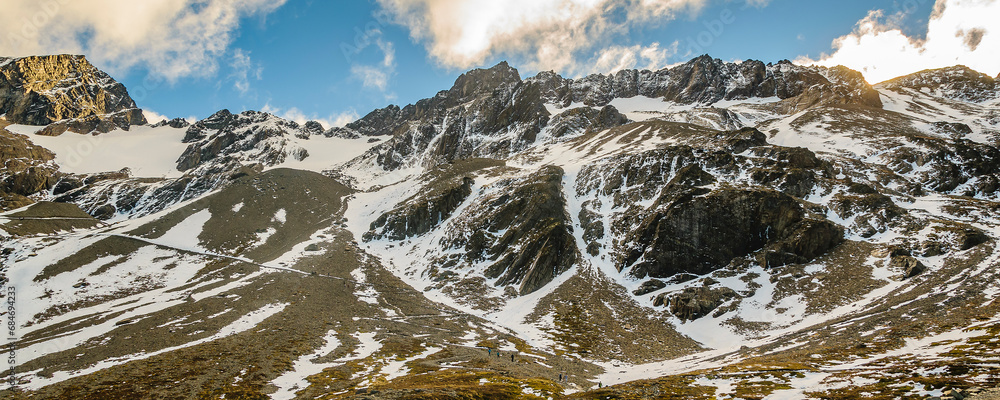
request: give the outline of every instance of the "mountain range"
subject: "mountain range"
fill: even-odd
[[[525,79],[507,63],[463,73],[451,88],[404,107],[388,105],[340,128],[292,121],[264,112],[221,110],[199,122],[177,119],[149,124],[124,86],[79,56],[0,58],[0,263],[13,373],[4,372],[14,398],[340,399],[673,398],[684,399],[927,398],[1000,385],[996,344],[1000,339],[1000,202],[1000,80],[960,66],[921,72],[872,85],[854,70],[754,61],[726,62],[705,55],[660,71],[629,70],[570,79],[548,71]]]

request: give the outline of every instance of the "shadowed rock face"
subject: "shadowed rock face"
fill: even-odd
[[[56,156],[48,150],[32,144],[27,138],[0,128],[0,163],[3,167],[0,171],[0,211],[19,208],[30,204],[34,202],[26,197],[48,188],[55,184],[57,169],[51,162]]]
[[[522,295],[536,291],[573,266],[580,257],[572,231],[572,223],[562,193],[563,169],[553,166],[545,166],[529,176],[504,183],[499,193],[494,196],[479,198],[476,203],[452,218],[454,222],[445,229],[454,234],[442,238],[440,243],[443,248],[461,250],[461,254],[435,261],[445,268],[452,268],[470,264],[482,264],[486,278],[495,279],[497,286],[518,286],[517,292]]]
[[[803,262],[822,254],[843,240],[843,230],[828,221],[807,219],[803,208],[793,197],[777,191],[754,189],[721,189],[710,193],[705,189],[687,189],[661,195],[659,201],[662,205],[658,211],[647,216],[625,239],[629,249],[619,263],[619,271],[630,267],[630,274],[639,278],[648,276],[662,278],[681,273],[706,274],[729,264],[733,259],[766,249],[765,262],[771,267],[794,262]]]
[[[551,133],[552,137],[559,137],[568,136],[580,133],[591,132],[595,132],[623,125],[629,122],[628,118],[619,112],[615,107],[609,105],[600,109],[596,109],[588,107],[581,107],[568,110],[555,116],[551,119],[550,124],[552,126]]]
[[[498,285],[521,283],[519,293],[523,295],[539,289],[563,272],[571,268],[579,256],[572,230],[572,226],[562,194],[562,182],[563,172],[561,168],[550,166],[541,169],[528,180],[489,205],[492,212],[489,221],[483,221],[485,229],[492,232],[507,231],[488,247],[474,241],[465,246],[470,254],[496,260],[486,271],[487,278],[499,278]],[[510,250],[520,244],[519,251]]]
[[[418,202],[404,206],[392,212],[384,214],[371,224],[371,231],[364,235],[364,240],[368,240],[387,238],[391,240],[402,240],[406,238],[423,234],[428,232],[450,216],[472,192],[473,178],[465,177],[453,185]]]
[[[738,297],[737,292],[727,287],[716,288],[702,287],[688,287],[679,293],[669,296],[665,293],[658,296],[654,303],[656,306],[661,305],[669,307],[670,312],[683,321],[695,320],[707,315],[720,306],[723,302]]]
[[[82,56],[55,55],[12,59],[0,57],[0,114],[6,114],[6,119],[12,123],[32,125],[47,125],[64,121],[46,130],[43,134],[58,135],[68,130],[80,133],[87,133],[92,131],[107,132],[117,127],[126,130],[132,125],[142,125],[147,122],[123,85],[95,67]]]

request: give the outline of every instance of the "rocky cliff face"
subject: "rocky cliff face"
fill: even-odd
[[[56,55],[50,56],[15,58],[0,58],[0,114],[5,114],[6,120],[12,123],[43,126],[55,123],[60,123],[45,130],[45,134],[58,135],[68,130],[80,133],[88,133],[92,131],[107,132],[115,128],[127,129],[132,125],[141,125],[147,123],[141,111],[132,100],[124,86],[92,65],[83,56]]]
[[[502,158],[531,146],[548,122],[549,114],[540,95],[538,85],[521,80],[517,71],[504,62],[490,69],[474,70],[460,76],[450,90],[439,92],[435,97],[418,101],[401,109],[394,106],[372,112],[360,120],[348,125],[340,135],[349,136],[353,133],[373,136],[392,135],[391,139],[381,146],[383,150],[378,152],[376,163],[388,171],[415,166],[433,166],[459,159],[479,157]]]
[[[18,208],[31,204],[34,201],[26,197],[50,188],[55,184],[58,168],[53,161],[55,155],[49,150],[33,144],[23,136],[12,133],[0,127],[0,175],[0,212]]]

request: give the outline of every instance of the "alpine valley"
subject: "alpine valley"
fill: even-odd
[[[929,70],[870,86],[856,70],[753,61],[730,63],[704,56],[659,71],[635,70],[569,79],[548,71],[525,79],[507,63],[466,72],[449,89],[410,105],[381,108],[341,128],[289,121],[264,112],[222,110],[200,121],[172,120],[150,125],[124,86],[80,56],[0,57],[0,282],[11,371],[3,371],[6,399],[920,399],[1000,386],[1000,81],[962,66]]]

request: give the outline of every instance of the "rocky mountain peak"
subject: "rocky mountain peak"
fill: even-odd
[[[396,105],[390,105],[384,108],[373,110],[362,118],[356,121],[346,124],[345,128],[355,131],[360,135],[369,136],[374,136],[383,135],[391,131],[391,125],[397,121],[400,115],[400,108]]]
[[[178,171],[187,171],[202,166],[222,170],[233,165],[246,165],[257,164],[271,166],[282,163],[288,156],[301,160],[309,156],[305,149],[286,149],[286,139],[291,136],[308,138],[311,132],[303,128],[296,122],[283,119],[268,113],[259,111],[245,111],[235,115],[224,109],[203,120],[197,122],[189,126],[183,141],[190,144],[178,160]]]
[[[476,69],[465,73],[458,78],[453,86],[449,91],[449,95],[458,101],[462,101],[472,97],[490,94],[495,90],[504,86],[521,83],[521,79],[517,70],[509,65],[506,61],[504,61],[488,69]]]
[[[6,114],[7,121],[18,124],[45,125],[62,122],[59,126],[47,130],[46,134],[57,135],[68,130],[81,133],[88,133],[92,131],[106,132],[117,127],[126,130],[132,125],[143,125],[147,122],[124,86],[90,63],[83,55],[51,55],[0,59],[0,114]]]
[[[898,91],[904,88],[916,90],[927,90],[939,92],[941,96],[956,100],[963,100],[977,103],[994,99],[1000,97],[1000,86],[997,79],[992,78],[987,75],[962,65],[958,65],[950,67],[922,71],[885,82],[879,85],[890,90]]]

